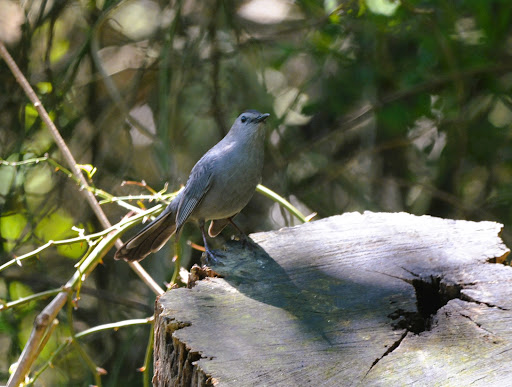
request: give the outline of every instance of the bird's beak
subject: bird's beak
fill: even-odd
[[[266,118],[270,116],[270,114],[266,113],[264,114],[262,114],[256,118],[256,122],[261,122],[265,121]]]

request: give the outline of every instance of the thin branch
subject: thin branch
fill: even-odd
[[[56,127],[43,106],[36,94],[11,56],[2,42],[0,42],[0,55],[4,60],[30,100],[36,109],[52,135],[74,176],[79,179],[81,187],[86,188],[80,191],[85,197],[97,217],[104,228],[112,227],[109,221],[92,192],[90,191],[88,183],[78,167],[77,163]],[[131,262],[129,265],[154,293],[158,295],[165,292],[149,275],[138,262]],[[122,245],[122,240],[115,243],[119,249]]]
[[[39,357],[39,356],[41,352],[45,347],[49,340],[51,336],[59,324],[59,322],[57,319],[53,319],[50,325],[46,331],[35,354],[35,358]]]
[[[137,129],[143,135],[153,140],[155,139],[155,134],[153,133],[135,117],[131,113],[122,96],[111,77],[106,71],[98,54],[100,50],[99,43],[100,39],[99,35],[103,24],[111,19],[111,12],[119,8],[120,4],[119,3],[114,5],[106,12],[102,13],[102,14],[94,27],[90,43],[91,51],[90,49],[91,56],[105,86],[107,92],[115,105],[127,120],[127,122]]]
[[[68,323],[71,335],[71,342],[79,354],[86,363],[94,377],[96,386],[101,387],[101,375],[103,375],[107,372],[105,370],[95,364],[93,360],[82,347],[79,342],[75,339],[75,335],[73,319],[73,309],[71,297],[68,300],[67,313]]]
[[[112,329],[116,330],[120,328],[125,327],[137,325],[141,325],[152,324],[153,320],[153,317],[142,319],[135,319],[120,321],[113,323],[99,325],[76,334],[75,338],[79,339],[91,334],[106,330],[110,330]]]
[[[35,371],[33,375],[28,381],[25,386],[28,386],[33,385],[34,383],[37,379],[48,367],[52,366],[52,363],[56,356],[63,350],[70,345],[70,341],[66,341],[62,343],[61,343],[57,349],[51,354],[47,362],[36,371]]]
[[[147,200],[151,202],[155,200],[165,202],[167,205],[181,190],[167,194],[164,193],[167,191],[167,182],[161,191],[156,191],[154,190],[143,182],[142,183],[136,182],[136,183],[145,187],[153,194],[150,195],[146,194],[122,196],[115,196],[101,189],[91,186],[85,187],[97,196],[104,199],[99,202],[100,205],[108,203],[116,203],[120,206],[134,212],[139,213],[143,212],[145,210],[127,203],[127,201],[138,200]],[[24,165],[37,164],[41,162],[47,162],[66,175],[73,180],[82,188],[80,180],[68,170],[46,154],[45,156],[21,161],[8,161],[0,158],[0,165],[15,167],[17,166]],[[107,234],[112,227],[93,235],[97,235],[101,236]],[[0,271],[4,268],[2,265]],[[123,182],[123,185],[127,182]]]
[[[81,264],[72,277],[68,281],[61,291],[43,310],[36,318],[34,323],[34,327],[18,361],[17,368],[11,376],[7,384],[8,387],[14,387],[19,385],[24,380],[36,358],[42,342],[48,329],[49,325],[56,317],[59,312],[67,302],[70,292],[74,290],[94,269],[124,231],[131,226],[126,225],[112,232],[100,241],[94,249]]]
[[[43,310],[36,318],[34,322],[34,327],[18,361],[16,369],[9,379],[6,387],[16,387],[20,385],[25,378],[37,356],[43,337],[48,328],[50,322],[54,320],[58,313],[66,303],[68,296],[67,292],[63,291],[58,294]]]
[[[150,330],[150,334],[149,334],[145,357],[144,364],[141,370],[143,373],[143,387],[149,387],[151,378],[150,369],[152,356],[153,352],[154,338],[154,321],[152,321],[152,325]]]
[[[137,301],[129,298],[129,294],[119,293],[112,293],[107,290],[103,290],[87,286],[86,284],[82,284],[80,292],[81,294],[89,296],[111,304],[120,305],[146,313],[151,313],[154,307],[142,301]],[[54,278],[43,277],[35,273],[31,275],[27,275],[20,271],[12,272],[1,276],[7,281],[21,281],[32,286],[38,287],[43,286],[49,289],[54,289],[57,293],[62,290],[61,284],[58,279]]]
[[[53,289],[33,294],[29,296],[17,299],[18,300],[13,301],[0,305],[0,311],[2,311],[22,305],[29,302],[37,300],[44,299],[57,294],[63,290],[57,287],[57,289]]]
[[[163,205],[156,205],[148,210],[126,219],[104,230],[97,233],[86,235],[85,234],[78,237],[62,240],[55,241],[51,240],[32,251],[20,256],[16,257],[0,266],[0,272],[7,268],[17,263],[21,267],[21,262],[36,255],[50,247],[81,242],[87,242],[89,246],[94,246],[98,241],[94,239],[103,237],[111,232],[127,225],[136,225],[140,219],[156,214],[162,209]],[[124,228],[126,231],[128,228]]]

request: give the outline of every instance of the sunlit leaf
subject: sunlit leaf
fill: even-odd
[[[40,94],[48,94],[52,92],[53,88],[52,84],[49,82],[40,82],[36,85]]]
[[[27,285],[21,282],[17,281],[13,281],[9,283],[9,295],[11,300],[17,300],[31,295],[34,293],[31,288]],[[21,311],[27,311],[32,310],[36,302],[32,301],[17,307],[18,312]]]
[[[52,168],[48,165],[39,164],[33,167],[28,170],[25,181],[24,185],[26,193],[31,194],[43,195],[49,192],[54,186]]]
[[[68,40],[57,40],[59,41],[53,43],[50,55],[50,61],[53,63],[57,62],[60,59],[67,53],[69,49],[70,43]]]
[[[400,5],[400,1],[396,0],[397,1],[383,0],[366,0],[366,4],[371,12],[382,15],[389,16],[393,15],[397,9]]]
[[[62,239],[66,236],[77,235],[71,229],[74,223],[73,219],[64,209],[59,209],[42,219],[37,225],[34,231],[35,235],[39,238],[45,241]]]
[[[84,243],[76,243],[64,245],[61,245],[57,246],[57,251],[58,251],[60,255],[73,259],[77,259],[83,256],[83,255],[86,251],[88,246],[87,243],[83,242]]]
[[[38,112],[32,104],[26,104],[25,107],[24,113],[25,129],[30,129],[34,124],[38,116]]]
[[[22,236],[22,233],[25,228],[27,224],[27,220],[25,216],[19,213],[16,214],[0,217],[0,233],[5,242],[3,243],[5,251],[11,251],[14,246],[16,241]]]

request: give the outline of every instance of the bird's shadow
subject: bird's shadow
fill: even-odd
[[[316,336],[326,344],[332,345],[326,334],[327,322],[327,316],[321,311],[310,293],[299,287],[293,282],[285,270],[262,248],[254,242],[244,243],[236,241],[227,242],[226,250],[222,252],[216,262],[212,262],[210,266],[214,271],[222,276],[225,281],[241,293],[250,298],[282,309],[293,315],[298,321],[301,329],[310,336]]]

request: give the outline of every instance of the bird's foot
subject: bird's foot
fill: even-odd
[[[206,265],[215,264],[213,265],[217,265],[220,263],[218,259],[224,257],[224,254],[223,254],[218,251],[214,251],[208,248],[206,248],[201,258],[202,263]]]

